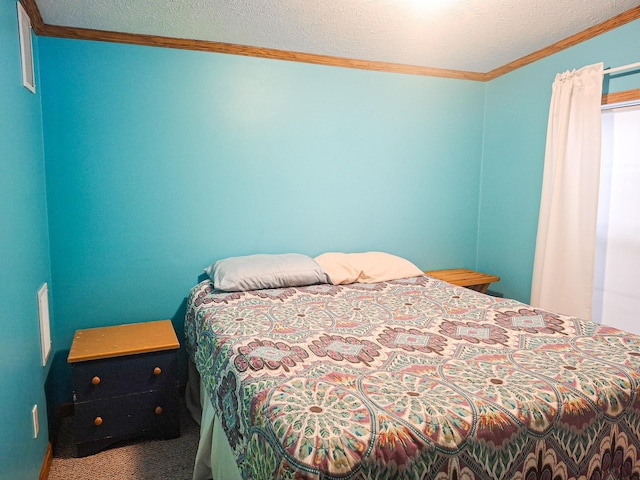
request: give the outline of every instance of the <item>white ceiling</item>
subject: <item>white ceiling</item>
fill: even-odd
[[[35,0],[44,22],[52,25],[220,42],[370,61],[380,61],[427,67],[485,73],[589,28],[639,5],[639,0],[261,0]]]

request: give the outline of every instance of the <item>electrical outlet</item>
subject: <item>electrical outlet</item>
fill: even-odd
[[[33,437],[34,439],[38,437],[39,431],[38,411],[38,407],[36,403],[32,409],[33,432]]]

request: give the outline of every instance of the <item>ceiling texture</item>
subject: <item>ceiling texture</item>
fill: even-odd
[[[485,74],[601,24],[632,9],[640,10],[640,0],[285,0],[34,0],[44,25],[212,42],[358,60]]]

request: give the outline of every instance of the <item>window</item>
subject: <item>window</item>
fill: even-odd
[[[635,333],[640,335],[640,293],[638,272],[640,272],[640,100],[633,105],[612,108],[604,107],[602,115],[602,153],[594,286],[593,319],[598,322]]]

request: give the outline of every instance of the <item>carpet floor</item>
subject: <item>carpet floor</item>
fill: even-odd
[[[191,418],[181,398],[180,426],[182,435],[178,438],[169,440],[138,439],[119,443],[94,455],[80,458],[75,457],[75,448],[73,442],[73,415],[62,419],[48,479],[53,480],[100,480],[105,479],[122,480],[126,479],[145,480],[191,480],[199,436],[199,425]]]

